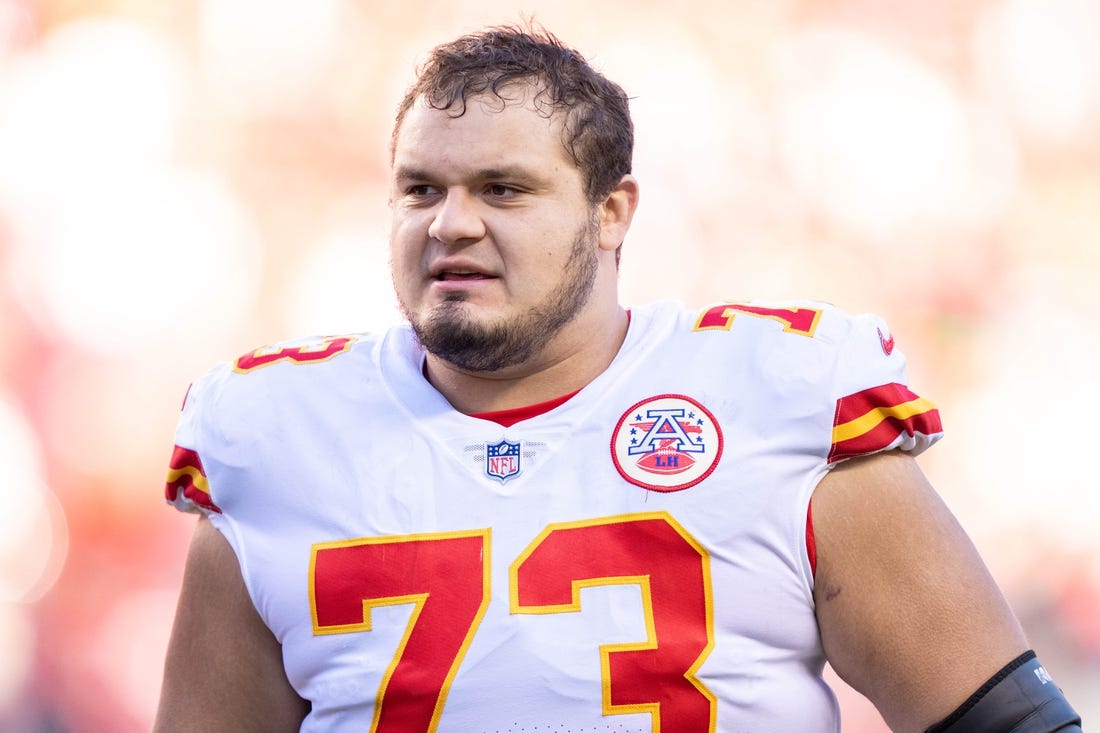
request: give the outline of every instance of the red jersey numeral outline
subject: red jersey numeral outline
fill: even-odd
[[[290,347],[261,347],[239,357],[234,364],[234,372],[247,373],[266,366],[285,361],[301,364],[325,361],[348,350],[355,339],[354,337],[343,336],[323,339],[316,343]]]
[[[398,733],[413,730],[435,731],[453,678],[489,604],[490,579],[489,551],[490,529],[474,531],[378,537],[314,544],[309,568],[309,589],[314,635],[371,631],[371,608],[412,603],[415,607],[394,657],[384,674],[375,701],[371,731]]]
[[[549,614],[581,611],[580,588],[605,585],[637,584],[641,591],[648,638],[638,642],[600,646],[603,714],[649,713],[655,733],[693,733],[716,730],[716,698],[696,676],[714,644],[709,553],[665,511],[548,525],[509,567],[511,613],[516,614]],[[371,733],[402,733],[407,730],[436,731],[451,683],[489,603],[490,530],[383,537],[314,544],[310,567],[309,590],[315,635],[369,631],[372,607],[414,602],[414,612],[376,695]],[[660,548],[652,553],[630,552],[638,546]]]
[[[715,731],[717,699],[695,675],[714,646],[709,553],[665,511],[549,525],[519,556],[509,569],[512,614],[555,614],[581,611],[581,588],[630,583],[640,587],[647,632],[646,641],[600,645],[603,714],[650,713],[653,732],[675,733]],[[643,554],[636,551],[638,547],[648,548]]]
[[[710,330],[730,330],[736,315],[743,314],[759,318],[774,320],[784,325],[783,331],[809,337],[813,337],[822,314],[821,310],[807,307],[779,308],[756,306],[748,304],[729,303],[709,307],[703,311],[697,320],[693,330],[697,331]]]

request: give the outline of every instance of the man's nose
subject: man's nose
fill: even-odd
[[[439,205],[428,231],[429,236],[445,244],[451,245],[473,240],[479,240],[485,236],[485,226],[480,214],[480,207],[476,196],[463,189],[449,189]]]

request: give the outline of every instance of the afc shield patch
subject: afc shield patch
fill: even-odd
[[[517,475],[521,469],[521,443],[502,440],[493,444],[486,444],[485,453],[485,470],[488,477],[499,479],[502,483],[508,479]]]
[[[695,485],[708,476],[717,466],[723,452],[723,438],[720,426],[712,413],[695,400],[684,395],[668,394],[647,398],[630,407],[619,419],[611,438],[611,454],[616,468],[622,477],[631,483],[648,490],[663,492],[679,491]]]

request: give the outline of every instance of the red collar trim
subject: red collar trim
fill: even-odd
[[[578,393],[580,389],[560,397],[547,401],[523,407],[479,413],[471,413],[471,417],[493,421],[504,427],[509,427],[519,422],[545,413],[563,404]],[[425,359],[422,369],[424,375],[427,380],[427,363]],[[627,309],[628,325],[632,316],[631,310]]]
[[[545,413],[563,404],[580,391],[578,390],[563,396],[547,401],[523,407],[471,414],[475,418],[490,420],[499,424],[504,427],[509,427],[519,422]]]

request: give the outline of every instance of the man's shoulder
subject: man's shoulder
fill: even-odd
[[[871,314],[854,314],[830,303],[803,299],[782,300],[749,300],[720,302],[692,309],[673,303],[658,303],[638,312],[640,332],[633,340],[636,355],[671,371],[699,372],[706,379],[721,375],[720,383],[734,389],[772,390],[779,394],[805,399],[809,393],[820,393],[831,398],[877,384],[904,380],[904,359],[883,319]]]
[[[388,332],[306,336],[279,341],[252,349],[234,358],[214,365],[192,384],[185,404],[201,400],[205,410],[217,406],[244,405],[246,410],[252,402],[261,401],[274,394],[287,396],[318,391],[338,386],[347,377],[370,379],[370,364],[376,363],[377,348]]]
[[[339,358],[354,351],[369,350],[381,337],[371,333],[355,333],[335,335],[317,335],[285,340],[256,348],[241,355],[228,364],[228,368],[235,374],[248,375],[264,371],[268,374],[276,374],[285,372],[287,367],[318,365],[333,362]],[[277,366],[283,369],[268,369]]]
[[[674,301],[661,301],[636,311],[655,324],[664,324],[665,332],[671,336],[693,334],[712,334],[711,339],[742,346],[749,340],[760,348],[772,343],[817,350],[835,348],[847,340],[854,330],[870,328],[872,334],[881,320],[870,314],[853,314],[827,302],[808,299],[746,300],[720,301],[697,307],[690,307]]]

